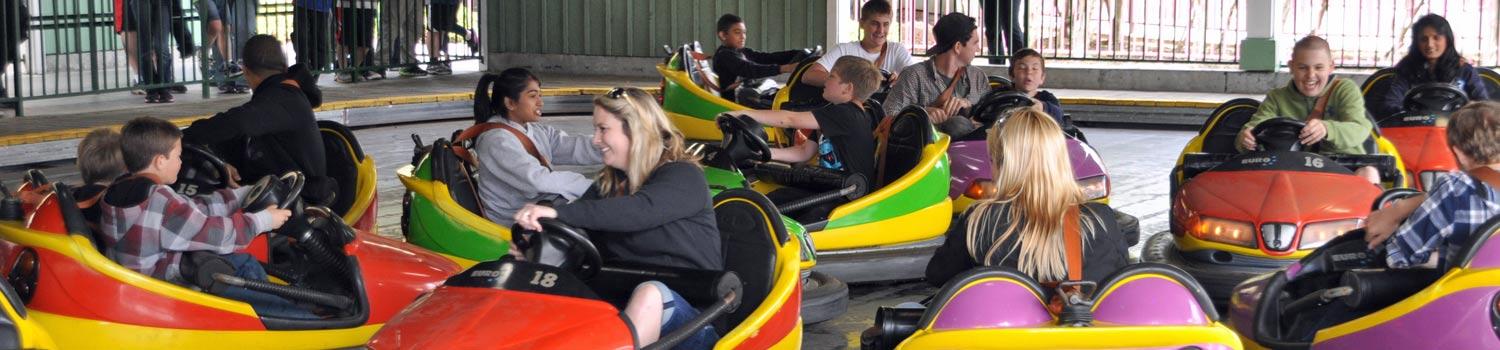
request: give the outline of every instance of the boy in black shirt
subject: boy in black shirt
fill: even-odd
[[[746,27],[743,20],[735,14],[725,14],[717,21],[717,36],[721,40],[721,44],[712,57],[712,68],[719,78],[719,96],[734,102],[736,89],[743,80],[765,78],[793,71],[798,63],[793,61],[801,51],[795,50],[767,53],[759,52],[745,47],[746,37]]]
[[[748,116],[763,124],[774,127],[816,130],[821,134],[817,143],[805,142],[799,145],[785,148],[772,149],[772,160],[794,164],[805,162],[817,155],[819,166],[852,174],[862,175],[868,181],[875,179],[875,142],[870,117],[864,110],[863,102],[875,92],[881,79],[881,74],[870,61],[855,56],[846,56],[836,61],[823,89],[823,96],[830,104],[810,112],[797,112],[778,110],[755,110],[732,112]],[[789,194],[779,194],[773,197],[791,196]]]

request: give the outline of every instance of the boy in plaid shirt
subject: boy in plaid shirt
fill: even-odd
[[[1387,252],[1387,262],[1390,267],[1399,268],[1439,266],[1442,260],[1464,248],[1459,245],[1467,243],[1480,225],[1500,212],[1500,165],[1500,103],[1488,101],[1470,103],[1451,115],[1447,131],[1447,140],[1463,172],[1452,172],[1444,176],[1425,194],[1402,200],[1369,215],[1366,234],[1371,250],[1384,245]]]
[[[240,200],[251,188],[227,189],[196,197],[188,197],[175,192],[168,186],[176,181],[181,164],[182,133],[175,125],[159,119],[144,117],[129,121],[121,130],[120,151],[127,169],[132,175],[117,179],[106,192],[101,203],[101,229],[106,256],[127,268],[160,279],[182,285],[189,284],[181,274],[182,260],[192,251],[211,251],[226,258],[241,278],[267,280],[263,267],[249,254],[234,252],[248,245],[257,234],[280,227],[291,215],[290,211],[271,207],[252,213],[239,210]],[[299,318],[314,318],[310,313],[279,297],[230,286],[221,296],[250,303],[260,315]]]

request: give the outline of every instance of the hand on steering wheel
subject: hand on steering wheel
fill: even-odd
[[[737,116],[725,113],[717,117],[717,122],[724,136],[720,146],[726,152],[748,152],[750,159],[762,162],[767,162],[771,160],[771,149],[764,135],[764,128],[753,119],[747,116]]]
[[[1307,121],[1306,122],[1306,126],[1302,128],[1299,138],[1300,143],[1306,146],[1312,146],[1324,140],[1327,134],[1326,124],[1320,119],[1312,119]]]
[[[258,180],[240,201],[240,210],[251,211],[273,206],[278,209],[291,209],[298,200],[305,183],[305,177],[299,172],[294,171],[285,174],[278,178],[267,175]]]
[[[587,279],[598,273],[602,264],[602,258],[597,248],[584,232],[551,217],[537,220],[541,229],[537,230],[522,229],[533,232],[526,232],[519,230],[513,233],[530,235],[528,248],[525,253],[525,260],[565,268],[572,268],[579,278]],[[576,256],[572,252],[582,253],[583,261],[576,261]]]
[[[1302,151],[1300,140],[1307,123],[1299,120],[1288,118],[1273,118],[1256,125],[1251,131],[1259,149],[1267,151]]]

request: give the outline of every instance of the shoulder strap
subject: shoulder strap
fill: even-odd
[[[1073,206],[1065,213],[1064,222],[1064,239],[1068,274],[1067,281],[1083,281],[1082,264],[1083,254],[1082,250],[1083,246],[1081,229],[1080,224],[1080,211],[1079,206]]]
[[[885,185],[884,182],[887,164],[887,158],[885,154],[889,143],[890,133],[893,123],[897,116],[891,116],[882,119],[875,131],[876,147],[875,153],[876,157],[876,179],[868,179],[870,183],[874,184],[873,188],[878,188]]]
[[[1323,118],[1329,101],[1342,81],[1335,79],[1332,84],[1317,100],[1314,108],[1308,118],[1308,120],[1321,119]]]
[[[466,147],[462,146],[463,143],[474,139],[485,132],[495,129],[502,129],[507,131],[514,135],[521,143],[528,154],[535,158],[544,167],[551,169],[548,161],[540,153],[530,138],[519,130],[504,123],[492,122],[487,122],[474,125],[464,130],[452,140],[453,148],[453,152],[466,162],[470,164],[476,164],[472,155]]]
[[[932,107],[940,107],[948,102],[948,100],[952,98],[956,90],[956,87],[960,81],[964,79],[967,68],[967,66],[959,68],[948,85],[934,101]],[[936,66],[934,63],[933,68],[936,72]]]
[[[878,69],[882,69],[885,58],[886,58],[889,46],[889,41],[882,44],[881,50],[874,62],[875,67]]]
[[[1500,171],[1497,171],[1487,166],[1483,166],[1467,171],[1468,174],[1495,189],[1500,189]]]

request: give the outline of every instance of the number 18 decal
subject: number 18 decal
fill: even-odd
[[[549,273],[541,271],[536,271],[533,279],[529,283],[533,285],[538,285],[545,288],[550,288],[555,286],[558,275],[554,273]]]

